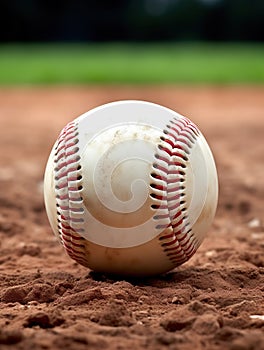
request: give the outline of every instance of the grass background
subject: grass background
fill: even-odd
[[[105,44],[12,44],[0,45],[0,85],[11,84],[51,84],[122,83],[136,84],[141,83],[188,83],[192,84],[199,83],[236,84],[264,83],[264,44],[210,44],[206,43],[172,44],[114,44]]]

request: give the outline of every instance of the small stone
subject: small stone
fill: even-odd
[[[142,295],[141,295],[138,300],[138,301],[141,305],[146,303],[148,300],[149,299],[148,296]]]
[[[25,299],[27,302],[34,301],[41,303],[46,302],[50,302],[54,301],[55,297],[54,287],[50,286],[49,284],[43,283],[37,283],[33,285],[26,298]]]
[[[258,319],[264,321],[264,315],[250,315],[250,318],[253,319]]]
[[[201,335],[207,335],[214,334],[220,329],[220,325],[219,318],[217,315],[211,314],[204,314],[196,319],[193,325],[193,330],[197,333]]]
[[[8,288],[4,291],[4,292],[1,299],[3,303],[4,302],[7,303],[11,303],[16,302],[24,304],[25,303],[25,299],[27,295],[27,289],[22,286],[13,286]]]
[[[129,327],[135,324],[136,322],[134,318],[132,316],[132,312],[130,312],[127,308],[124,303],[119,300],[111,300],[104,310],[97,315],[98,321],[99,324],[103,326],[116,327]]]
[[[192,302],[188,305],[188,309],[192,312],[198,315],[202,315],[202,314],[210,312],[211,313],[215,313],[217,312],[214,306],[204,303],[201,302],[197,300]]]
[[[184,304],[184,299],[176,296],[177,297],[173,297],[171,302],[172,304],[176,304],[180,305]]]
[[[209,250],[211,251],[207,251],[205,254],[205,256],[209,258],[214,257],[218,254],[217,253],[215,250]]]
[[[240,302],[229,306],[227,309],[228,310],[229,310],[230,315],[235,316],[237,316],[242,313],[240,312],[252,313],[257,312],[258,308],[258,305],[253,301],[244,300]]]
[[[190,329],[192,325],[195,320],[195,317],[188,315],[185,316],[177,313],[178,312],[171,312],[162,319],[160,323],[161,327],[167,331],[168,332],[173,332]]]
[[[22,242],[23,243],[20,243],[17,250],[17,254],[20,256],[27,255],[35,257],[35,256],[39,256],[41,254],[41,250],[39,246],[36,244],[32,243],[26,244]]]
[[[258,228],[261,227],[261,221],[257,218],[256,218],[252,219],[252,220],[248,222],[248,227],[252,229]]]
[[[57,303],[66,306],[74,306],[78,305],[87,304],[93,300],[98,299],[98,300],[103,299],[104,299],[104,296],[103,296],[100,288],[96,287],[97,288],[91,288],[90,290],[86,290],[73,294],[61,297],[56,300]]]
[[[54,311],[49,313],[41,311],[40,311],[31,315],[26,319],[24,323],[24,327],[31,328],[37,326],[44,329],[48,328],[52,328],[56,326],[58,326],[64,323],[66,321],[65,320],[58,311]]]

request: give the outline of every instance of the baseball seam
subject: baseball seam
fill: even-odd
[[[84,248],[84,238],[78,234],[84,231],[83,226],[84,222],[83,215],[84,210],[83,206],[82,191],[81,159],[78,154],[79,150],[78,145],[79,141],[78,136],[78,124],[74,121],[68,124],[67,124],[60,134],[55,149],[54,167],[55,177],[55,186],[57,213],[57,230],[60,241],[69,256],[76,261],[83,265],[87,266]]]
[[[156,228],[162,231],[159,238],[163,251],[172,263],[176,266],[185,262],[194,254],[198,247],[198,242],[189,223],[185,199],[185,187],[186,175],[185,170],[191,148],[199,135],[199,131],[196,127],[189,119],[182,117],[181,119],[173,118],[163,131],[163,135],[160,137],[161,142],[158,146],[155,156],[157,161],[153,164],[153,171],[151,175],[154,182],[150,185],[152,189],[151,197],[155,199],[156,203],[151,207],[160,213],[153,218],[160,222],[161,219],[168,218],[167,222],[163,224],[157,224]]]

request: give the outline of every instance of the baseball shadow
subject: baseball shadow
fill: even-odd
[[[216,270],[212,267],[213,268],[186,267],[187,268],[181,267],[173,270],[169,272],[163,274],[151,276],[131,276],[115,274],[109,274],[92,271],[89,272],[89,277],[95,281],[113,283],[120,281],[125,281],[135,286],[156,286],[160,288],[164,287],[165,288],[169,286],[184,284],[200,287],[200,281],[206,279],[210,279],[210,275],[211,276],[216,273]]]

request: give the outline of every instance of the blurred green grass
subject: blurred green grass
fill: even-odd
[[[129,44],[125,43],[115,44],[57,44],[12,44],[0,45],[0,85],[29,84],[86,84],[127,83],[131,84],[158,83],[182,83],[237,84],[264,83],[264,44],[211,44],[207,43],[147,44]]]

